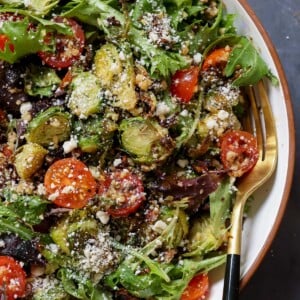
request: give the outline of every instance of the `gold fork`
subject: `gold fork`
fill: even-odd
[[[242,177],[237,184],[237,193],[233,208],[231,219],[231,226],[228,238],[227,258],[223,292],[223,300],[234,300],[238,299],[239,293],[240,270],[241,239],[243,216],[245,203],[251,194],[267,181],[273,173],[275,169],[277,161],[277,143],[275,123],[267,94],[263,82],[261,81],[254,87],[249,87],[246,92],[250,101],[251,113],[253,121],[249,129],[249,121],[246,130],[253,132],[257,139],[259,154],[259,160],[253,169]]]

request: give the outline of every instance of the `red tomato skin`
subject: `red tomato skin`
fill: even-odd
[[[209,293],[209,279],[206,273],[202,273],[194,276],[192,280],[189,283],[187,287],[183,293],[180,299],[181,300],[205,300],[207,297]]]
[[[198,77],[200,70],[201,69],[197,66],[191,66],[190,68],[176,71],[176,73],[172,76],[170,89],[172,96],[179,98],[182,102],[187,103],[191,100],[197,88],[198,82]]]
[[[79,209],[84,207],[96,194],[97,183],[85,164],[74,158],[65,158],[55,162],[50,166],[45,175],[44,183],[48,197],[51,201],[51,195],[55,195],[53,202],[58,206],[68,208],[75,208]]]
[[[219,67],[227,63],[231,49],[226,47],[225,48],[221,48],[215,49],[207,55],[201,67],[201,71],[207,71],[209,68],[214,67],[218,68]]]
[[[141,179],[136,175],[129,171],[125,169],[126,170],[118,170],[111,173],[106,176],[100,182],[98,192],[101,196],[106,197],[112,200],[123,199],[120,203],[113,205],[106,210],[108,214],[114,217],[125,217],[137,211],[137,210],[145,199],[144,188]]]
[[[60,34],[55,36],[56,42],[56,52],[47,52],[43,51],[37,52],[42,61],[49,66],[56,69],[62,69],[70,67],[74,62],[78,60],[83,50],[85,42],[85,37],[84,32],[79,24],[75,20],[64,18],[59,16],[53,19],[58,23],[64,23],[72,28],[74,36],[68,36]],[[47,35],[44,41],[47,42]]]
[[[233,130],[225,133],[221,138],[221,160],[225,169],[228,170],[228,174],[234,177],[240,177],[251,170],[254,167],[258,160],[259,156],[256,138],[250,133],[245,131],[237,130]]]
[[[4,286],[4,299],[9,300],[13,300],[25,296],[26,284],[26,274],[21,266],[13,257],[7,256],[0,256],[0,296]]]

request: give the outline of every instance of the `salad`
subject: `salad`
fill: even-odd
[[[247,100],[243,91],[245,86],[252,85],[264,77],[275,80],[249,38],[238,35],[234,26],[234,15],[227,14],[221,0],[147,0],[127,1],[105,0],[28,0],[0,0],[0,263],[0,299],[18,299],[52,300],[67,299],[205,299],[209,292],[209,271],[224,263],[231,208],[236,192],[235,180],[251,170],[258,160],[258,153],[255,136],[243,129],[243,121],[248,112]]]

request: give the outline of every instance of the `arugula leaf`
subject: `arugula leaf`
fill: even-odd
[[[259,80],[265,76],[270,76],[270,72],[268,67],[264,60],[261,57],[249,39],[243,36],[239,40],[234,46],[230,54],[229,59],[224,71],[225,76],[229,77],[233,75],[235,71],[239,68],[242,70],[241,74],[233,81],[233,85],[238,86],[242,86],[256,84]]]
[[[8,189],[3,189],[3,196],[6,200],[4,202],[0,203],[0,205],[6,205],[6,208],[10,210],[13,213],[19,217],[22,221],[31,225],[37,225],[42,221],[41,217],[45,211],[47,206],[50,202],[43,200],[38,196],[32,195],[20,195],[15,192]]]
[[[155,297],[155,299],[179,299],[182,293],[189,282],[198,272],[206,272],[224,263],[227,255],[220,255],[214,257],[201,260],[193,259],[184,259],[180,261],[181,262],[176,264],[168,263],[161,263],[160,267],[168,276],[171,279],[167,281],[161,277],[152,272],[137,275],[136,272],[137,265],[136,264],[136,260],[129,258],[125,259],[115,272],[104,278],[105,282],[109,287],[114,288],[121,285],[127,289],[132,294],[141,298],[146,298]],[[143,264],[139,264],[138,267],[142,268]]]

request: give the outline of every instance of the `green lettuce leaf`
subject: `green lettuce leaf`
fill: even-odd
[[[256,84],[259,80],[266,76],[272,77],[269,69],[267,65],[258,52],[252,43],[248,38],[242,36],[236,44],[234,45],[229,57],[229,59],[224,71],[225,76],[229,77],[233,75],[235,71],[239,68],[242,70],[241,74],[232,82],[236,86],[243,86]]]

